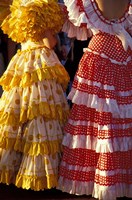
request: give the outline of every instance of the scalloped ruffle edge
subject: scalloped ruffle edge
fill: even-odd
[[[16,114],[16,113],[12,111],[8,113],[6,112],[5,114],[4,110],[1,110],[0,113],[0,124],[5,124],[15,126],[19,124],[24,123],[28,120],[31,120],[38,116],[42,115],[45,120],[51,120],[56,119],[60,121],[61,123],[65,123],[69,114],[69,108],[68,108],[64,110],[64,109],[65,108],[60,105],[50,105],[46,102],[41,102],[41,104],[36,104],[29,107],[26,110],[22,108],[20,114]]]
[[[31,189],[35,191],[38,191],[46,189],[50,189],[56,187],[57,187],[58,183],[58,176],[56,175],[52,175],[52,174],[50,175],[46,175],[46,177],[42,177],[32,176],[31,177],[24,175],[17,175],[16,181],[15,185],[19,188],[27,189]]]
[[[46,189],[50,189],[56,187],[58,184],[57,179],[58,179],[57,175],[47,175],[42,177],[32,176],[21,175],[17,175],[16,181],[12,181],[11,179],[12,175],[13,172],[9,171],[2,171],[0,175],[0,182],[4,183],[8,185],[12,183],[16,185],[19,188],[28,189],[26,190],[31,189],[35,191],[38,191]],[[15,180],[15,177],[14,178]]]
[[[0,147],[3,149],[11,149],[17,151],[22,152],[31,156],[38,156],[39,154],[44,155],[53,155],[58,152],[60,152],[62,151],[62,147],[61,145],[62,141],[63,140],[59,139],[55,141],[45,141],[40,143],[34,142],[32,142],[30,143],[25,140],[22,141],[22,139],[18,137],[19,138],[6,138],[4,137],[0,139]]]
[[[33,83],[40,81],[46,80],[50,80],[54,79],[55,80],[59,83],[63,85],[63,86],[65,90],[69,81],[69,76],[65,69],[60,64],[59,66],[58,64],[53,67],[52,68],[47,66],[42,66],[44,67],[40,69],[40,68],[36,70],[31,73],[29,72],[25,72],[24,74],[20,75],[14,75],[9,73],[5,73],[1,78],[0,81],[0,86],[1,84],[4,90],[9,90],[14,87],[21,87],[23,88],[29,86]]]

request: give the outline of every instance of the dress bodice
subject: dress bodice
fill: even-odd
[[[79,39],[83,40],[87,39],[87,37],[91,36],[91,31],[93,35],[94,34],[97,34],[99,31],[108,33],[114,35],[115,35],[121,40],[125,50],[126,49],[130,46],[132,50],[132,37],[131,39],[132,31],[132,0],[130,0],[130,2],[126,11],[122,17],[118,19],[109,20],[103,16],[102,12],[99,9],[95,0],[64,0],[68,13],[68,19],[64,25],[63,30],[67,32],[70,38],[71,37],[76,37]]]

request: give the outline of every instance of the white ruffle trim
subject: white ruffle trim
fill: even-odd
[[[77,89],[73,88],[72,87],[71,91],[68,96],[68,99],[72,100],[72,103],[74,103],[78,105],[83,105],[92,108],[96,109],[96,111],[101,112],[111,112],[114,118],[132,118],[132,102],[131,104],[119,105],[116,100],[116,99],[105,98],[101,98],[94,94],[89,94],[85,92],[78,91]],[[105,85],[104,88],[105,90],[109,90],[109,86]],[[127,96],[131,96],[132,95],[132,91],[128,91],[129,95]],[[97,86],[94,82],[93,85],[95,84]]]
[[[62,31],[67,33],[68,35],[68,37],[73,38],[75,37],[79,40],[83,40],[81,41],[86,40],[88,40],[86,39],[93,36],[91,35],[93,35],[91,30],[86,28],[87,27],[80,27],[74,26],[71,22],[67,20],[64,25],[62,29]]]
[[[71,194],[82,195],[91,195],[91,193],[94,198],[98,198],[100,200],[116,200],[117,197],[122,197],[127,196],[125,197],[131,198],[132,196],[132,185],[129,185],[121,183],[117,183],[116,185],[112,186],[101,186],[94,183],[92,182],[94,181],[88,182],[82,182],[70,180],[66,179],[62,177],[60,177],[59,180],[59,185],[57,189],[59,189],[63,191]]]
[[[65,133],[63,140],[63,145],[68,147],[69,148],[73,149],[77,148],[90,149],[94,150],[98,153],[116,152],[117,151],[127,151],[132,149],[132,143],[130,137],[111,138],[109,139],[96,139],[98,138],[93,136],[77,135],[72,135],[68,133]]]
[[[82,8],[77,5],[77,0],[64,0],[65,4],[67,8],[69,21],[67,20],[62,29],[65,32],[67,32],[69,37],[77,37],[77,39],[86,40],[86,35],[91,38],[91,32],[87,32],[86,28],[82,29],[82,27],[80,32],[79,29],[79,26],[80,28],[84,23],[89,31],[89,29],[94,33],[92,34],[96,34],[100,29],[100,31],[115,35],[116,34],[118,38],[122,41],[123,46],[125,50],[130,46],[132,50],[132,41],[131,37],[127,31],[125,30],[128,29],[131,35],[132,33],[131,27],[132,21],[132,6],[130,5],[128,11],[122,19],[111,21],[104,18],[98,9],[94,1],[95,0],[84,0],[81,2],[83,5],[84,10],[82,10]],[[74,26],[78,27],[78,28],[75,28]],[[132,5],[132,0],[131,3]]]
[[[84,48],[83,51],[83,52],[87,52],[87,51],[94,54],[94,55],[98,55],[102,57],[102,58],[109,59],[111,63],[119,65],[124,65],[122,66],[126,65],[127,67],[128,62],[130,62],[132,58],[131,57],[130,55],[126,60],[125,60],[122,62],[120,62],[109,57],[105,54],[103,53],[99,53],[88,48]]]
[[[62,190],[64,192],[66,192],[70,194],[81,195],[91,195],[93,190],[94,184],[91,180],[91,182],[81,182],[72,180],[64,179],[62,178],[64,177],[60,177],[59,180],[59,185],[57,189]]]
[[[118,183],[114,186],[100,186],[100,185],[95,183],[94,186],[93,194],[92,195],[96,198],[98,198],[100,200],[116,200],[118,196],[119,197],[126,197],[131,198],[132,196],[132,185],[122,184],[123,183]]]

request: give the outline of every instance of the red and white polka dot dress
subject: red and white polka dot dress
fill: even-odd
[[[116,198],[126,196],[130,198],[132,197],[132,51],[131,46],[127,45],[127,38],[121,40],[116,34],[112,34],[112,27],[115,28],[115,22],[102,21],[100,12],[99,21],[94,23],[96,27],[102,27],[93,36],[79,64],[78,70],[75,77],[69,97],[73,101],[73,106],[67,123],[65,127],[65,135],[63,141],[64,149],[63,156],[60,168],[59,189],[66,192],[79,195],[87,194],[88,195],[92,194],[96,198],[103,200],[116,200]],[[69,13],[73,5],[75,6],[74,2],[80,2],[81,7],[85,12],[97,8],[94,0],[89,1],[85,6],[83,1],[73,1],[68,8]],[[128,16],[127,13],[124,18],[120,19],[121,22],[118,21],[117,26],[123,26]],[[109,25],[109,31],[107,31],[107,23],[113,23]],[[95,19],[99,13],[98,12],[93,14]],[[127,12],[129,13],[131,7],[131,3]],[[103,23],[105,24],[104,31],[103,30]],[[67,6],[68,1],[66,0],[65,3]],[[126,47],[123,42],[125,40]]]

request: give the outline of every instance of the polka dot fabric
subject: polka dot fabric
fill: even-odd
[[[131,52],[130,47],[128,51],[124,51],[122,44],[118,37],[114,35],[110,35],[112,36],[110,38],[108,33],[99,32],[99,33],[95,35],[91,41],[90,40],[89,47],[90,49],[95,51],[99,53],[100,54],[104,53],[110,60],[110,58],[112,59],[118,61],[116,62],[121,62],[126,61],[131,54],[130,54]]]
[[[31,189],[37,191],[56,187],[58,183],[58,167],[60,163],[62,148],[63,128],[69,113],[69,107],[64,93],[64,89],[68,82],[69,76],[61,64],[53,50],[46,48],[42,42],[35,43],[31,41],[28,41],[22,44],[22,49],[16,53],[9,64],[7,69],[1,78],[0,82],[3,87],[4,91],[0,100],[0,149],[1,147],[0,156],[0,182],[8,184],[14,183],[17,187],[25,189]]]
[[[64,148],[63,157],[60,168],[59,188],[63,191],[74,194],[87,195],[91,194],[96,198],[103,200],[116,200],[116,197],[124,197],[122,196],[132,197],[132,146],[132,66],[132,53],[129,47],[127,51],[124,50],[121,42],[118,37],[104,32],[99,32],[93,36],[89,44],[88,48],[86,48],[83,56],[79,64],[78,70],[75,77],[69,97],[73,103],[69,119],[65,127],[65,135],[63,141]]]

